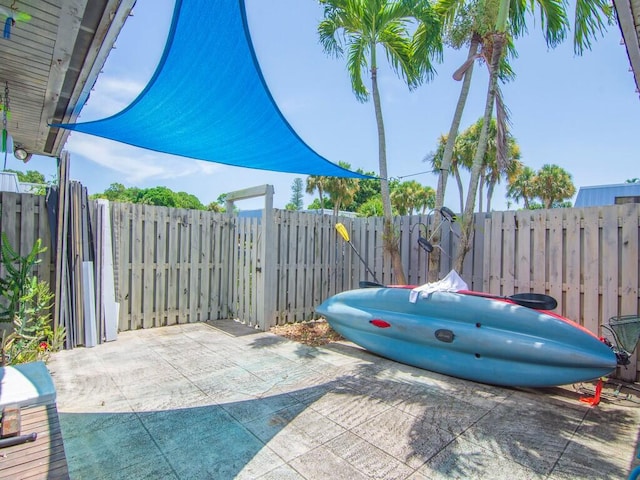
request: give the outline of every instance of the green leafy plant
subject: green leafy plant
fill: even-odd
[[[0,280],[0,327],[2,331],[1,342],[0,362],[3,366],[47,359],[49,354],[60,349],[64,341],[65,332],[63,327],[52,329],[49,313],[54,297],[47,282],[38,280],[32,272],[34,266],[40,262],[38,256],[46,250],[39,238],[29,254],[21,257],[10,245],[5,234],[3,232],[0,247],[0,260],[4,269],[4,275]]]

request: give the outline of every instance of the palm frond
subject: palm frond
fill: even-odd
[[[358,101],[363,102],[368,101],[369,93],[362,79],[363,70],[367,70],[370,68],[376,68],[376,65],[369,65],[367,58],[367,52],[370,50],[368,44],[361,38],[357,39],[353,39],[349,46],[347,58],[347,68],[351,79],[352,89]]]
[[[433,7],[434,11],[441,19],[443,24],[448,27],[453,24],[457,13],[464,5],[466,3],[465,0],[438,0]]]
[[[407,32],[400,24],[391,24],[379,33],[379,39],[380,43],[384,49],[388,62],[396,73],[406,80],[409,85],[415,84],[417,75],[412,64],[412,46]]]
[[[602,36],[606,30],[607,25],[614,25],[613,9],[608,0],[577,0],[576,7],[574,25],[574,52],[579,55],[583,53],[585,49],[591,50],[592,41],[598,34]]]
[[[502,93],[498,85],[496,88],[496,94],[495,98],[496,104],[496,125],[497,129],[496,134],[496,155],[497,171],[506,171],[510,160],[508,140],[509,140],[509,132],[508,125],[510,124],[509,113],[503,101]]]
[[[417,69],[417,82],[421,83],[424,79],[428,80],[432,79],[435,74],[435,70],[433,62],[441,62],[443,57],[442,24],[439,17],[433,9],[428,9],[424,8],[419,11],[418,26],[414,33],[412,41],[413,56]]]
[[[336,37],[338,28],[336,24],[328,19],[324,19],[318,26],[318,31],[320,42],[324,51],[328,54],[334,57],[340,57],[343,53],[343,49],[340,43]]]
[[[544,37],[548,46],[553,48],[565,40],[569,27],[569,23],[564,0],[531,0],[531,11],[535,11],[535,4],[539,7],[539,14]]]

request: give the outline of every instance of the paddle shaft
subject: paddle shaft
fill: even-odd
[[[354,252],[361,261],[376,283],[379,283],[375,275],[369,267],[365,260],[364,260],[350,240],[348,233],[346,229],[342,223],[337,223],[335,227],[338,232],[343,239],[350,245]]]

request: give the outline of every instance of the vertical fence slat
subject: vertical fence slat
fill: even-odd
[[[602,318],[606,319],[616,315],[618,311],[618,297],[619,287],[618,266],[619,238],[618,215],[618,207],[611,209],[602,209],[601,232],[602,243],[601,243],[599,255],[602,267],[601,287],[602,303]]]
[[[212,234],[214,230],[213,212],[201,212],[201,235],[199,239],[200,247],[200,254],[199,258],[201,269],[201,287],[200,297],[201,301],[199,306],[201,313],[201,320],[206,321],[212,319],[212,294],[211,281],[213,268],[211,252],[214,243]]]
[[[157,221],[155,244],[156,251],[155,256],[156,265],[155,278],[156,291],[155,298],[155,307],[157,320],[158,324],[164,326],[168,324],[167,306],[168,282],[168,275],[167,246],[169,239],[169,223],[168,208],[157,209],[156,223]]]
[[[547,210],[537,210],[533,215],[532,225],[533,231],[533,248],[532,267],[533,271],[532,280],[532,287],[535,292],[543,293],[546,292],[546,232],[547,234],[546,218]]]
[[[516,241],[515,230],[515,213],[508,211],[503,213],[502,220],[504,224],[503,231],[503,239],[502,243],[503,257],[502,280],[502,295],[511,295],[515,293],[515,278],[516,272],[515,245]]]
[[[582,324],[588,329],[599,335],[599,317],[600,313],[599,304],[599,268],[600,264],[599,259],[599,232],[600,228],[599,223],[599,208],[588,208],[584,210],[583,223],[583,242],[584,246],[582,258],[583,309],[582,312]]]
[[[563,232],[563,209],[550,209],[548,213],[549,234],[548,241],[547,257],[548,293],[558,300],[557,312],[563,312],[563,267],[563,241],[564,237]]]
[[[516,272],[517,281],[516,283],[517,291],[521,293],[529,293],[531,288],[531,211],[516,211],[517,243]]]
[[[142,218],[140,224],[142,229],[141,233],[142,241],[141,247],[142,249],[141,256],[143,260],[143,266],[141,274],[143,279],[142,298],[142,315],[144,328],[150,328],[160,326],[154,306],[155,296],[157,292],[154,280],[157,266],[154,258],[156,246],[155,241],[156,215],[159,209],[153,208],[144,208]]]
[[[502,245],[502,235],[503,223],[502,212],[494,212],[484,221],[484,230],[487,234],[488,251],[484,253],[483,267],[487,273],[483,286],[483,290],[489,292],[497,294],[501,294],[502,262],[503,261],[502,254],[504,250],[498,246]],[[476,235],[480,235],[480,232],[476,231]]]
[[[621,261],[619,294],[620,298],[620,307],[617,315],[638,315],[638,306],[639,256],[638,252],[639,234],[639,212],[633,203],[619,206],[618,213],[621,219],[620,254]],[[624,379],[631,381],[635,381],[638,369],[638,355],[637,351],[632,355],[630,366],[625,370],[621,371]]]
[[[189,317],[189,323],[200,321],[199,308],[202,293],[200,289],[199,278],[200,268],[199,243],[200,239],[199,234],[200,227],[199,216],[199,211],[195,210],[191,210],[184,214],[188,214],[189,228],[189,242],[186,248],[189,250],[189,254],[188,261],[189,265],[188,270],[188,283],[187,287],[189,290],[186,295],[188,303]]]
[[[581,218],[577,209],[571,209],[566,212],[565,218],[566,226],[566,231],[565,252],[563,265],[565,270],[564,277],[565,281],[563,287],[565,291],[564,306],[564,316],[578,322],[580,315],[580,286],[581,282],[580,273],[581,244],[580,237],[580,230]]]

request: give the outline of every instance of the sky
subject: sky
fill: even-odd
[[[619,28],[616,24],[582,56],[575,56],[570,40],[553,50],[547,48],[537,25],[533,22],[526,37],[515,40],[519,57],[511,62],[517,78],[501,88],[511,119],[511,132],[521,149],[521,160],[535,170],[549,163],[558,165],[571,173],[575,187],[624,183],[626,179],[640,177],[638,133],[640,122],[640,102]],[[345,61],[327,56],[318,42],[317,27],[323,12],[315,0],[246,0],[247,17],[256,55],[271,94],[288,122],[311,148],[335,164],[342,160],[366,171],[378,171],[377,131],[372,101],[360,104],[353,95]],[[283,209],[291,198],[293,180],[301,175],[253,170],[161,154],[72,131],[65,147],[71,154],[71,178],[86,186],[90,194],[100,193],[117,181],[128,187],[148,188],[160,185],[195,195],[205,205],[232,191],[270,183],[275,188],[274,207]],[[436,188],[437,178],[423,158],[436,149],[439,136],[448,132],[461,85],[450,77],[466,57],[466,51],[445,50],[443,62],[436,66],[437,77],[411,92],[385,62],[379,67],[379,82],[386,133],[389,177],[411,180]],[[152,76],[162,54],[173,11],[174,0],[137,0],[132,16],[128,18],[80,116],[78,121],[96,120],[119,112],[137,97]],[[488,75],[485,65],[477,64],[460,130],[467,128],[483,114]],[[12,158],[8,169],[41,171],[50,180],[55,174],[55,160],[36,156],[26,165]],[[496,211],[519,207],[505,198],[505,184],[497,186],[491,207]],[[445,203],[457,211],[459,203],[456,182],[449,182]],[[237,203],[240,209],[262,208],[262,199],[252,199]],[[316,197],[305,195],[305,208]]]

